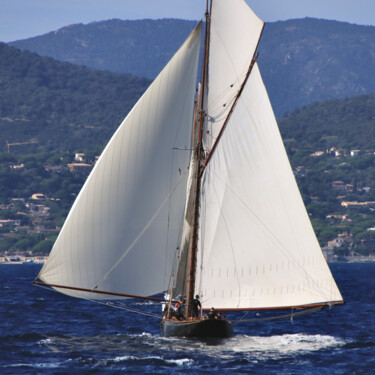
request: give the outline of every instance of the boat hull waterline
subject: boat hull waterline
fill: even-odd
[[[198,337],[202,338],[206,337],[219,338],[230,338],[233,334],[233,329],[231,324],[228,320],[224,319],[206,319],[202,320],[189,321],[165,320],[161,320],[161,331],[162,335],[168,337],[172,336],[185,337]]]

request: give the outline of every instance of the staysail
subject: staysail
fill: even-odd
[[[186,187],[190,154],[191,138],[192,118],[201,30],[200,23],[127,116],[107,145],[75,202],[46,263],[37,277],[47,284],[144,296],[152,295],[167,289],[173,261],[181,232],[182,221],[185,205]],[[72,296],[84,298],[119,298],[67,289],[55,288],[59,291]]]
[[[282,308],[341,302],[342,298],[324,258],[311,225],[290,166],[270,103],[258,67],[255,63],[219,141],[205,169],[202,180],[200,218],[195,289],[195,293],[201,295],[202,307],[233,310]],[[207,114],[209,135],[214,141],[218,133],[227,115],[228,103],[235,98],[253,57],[262,25],[242,0],[231,1],[215,0],[213,3],[209,65],[215,64],[209,71]],[[235,40],[237,51],[247,51],[247,56],[242,60],[248,64],[232,69],[233,77],[219,87],[216,81],[221,71],[220,62],[226,65],[235,60],[231,44],[223,45],[224,39]],[[221,31],[228,14],[233,12],[244,20],[249,29],[257,28],[252,44],[254,48],[250,52],[248,31],[226,28],[225,35]],[[231,95],[229,82],[238,86]],[[218,61],[212,61],[215,54],[221,57]],[[218,102],[220,98],[225,98],[224,103]],[[215,43],[215,32],[218,36]]]

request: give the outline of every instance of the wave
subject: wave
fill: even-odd
[[[54,369],[59,368],[64,366],[69,362],[71,362],[71,360],[66,360],[68,361],[60,362],[53,362],[33,363],[22,363],[24,362],[10,364],[6,365],[0,366],[0,368],[27,368],[48,369]]]
[[[119,356],[112,358],[103,359],[99,361],[100,365],[107,366],[113,364],[123,363],[141,362],[144,364],[157,362],[161,365],[166,364],[170,365],[183,366],[190,366],[195,362],[189,358],[183,358],[175,359],[167,358],[163,356],[156,356],[142,355],[138,356],[130,355],[126,355],[124,356]]]

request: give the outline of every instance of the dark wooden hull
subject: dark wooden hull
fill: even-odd
[[[233,336],[233,330],[232,326],[228,320],[224,319],[206,319],[202,320],[191,321],[161,320],[161,331],[163,336],[197,337],[200,338],[227,338]]]

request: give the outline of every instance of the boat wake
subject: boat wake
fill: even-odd
[[[276,360],[294,360],[303,361],[308,358],[310,354],[320,351],[344,348],[349,344],[346,340],[328,335],[311,335],[302,333],[266,336],[237,335],[229,339],[212,342],[188,338],[172,337],[165,337],[148,333],[139,333],[135,334],[101,335],[89,337],[67,336],[41,336],[33,338],[39,349],[38,351],[42,358],[47,356],[48,360],[30,363],[26,361],[15,361],[2,368],[12,368],[16,367],[27,368],[57,368],[64,369],[72,366],[85,368],[89,367],[99,369],[110,368],[114,370],[134,370],[143,368],[147,366],[169,369],[178,368],[188,368],[192,370],[208,363],[218,363],[232,367],[245,363],[254,365],[259,362],[272,363]]]

